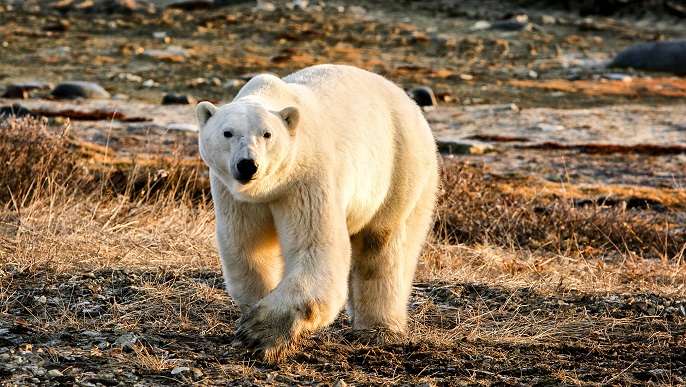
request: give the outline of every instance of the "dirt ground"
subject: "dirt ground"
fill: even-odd
[[[455,163],[461,165],[455,184],[475,178],[506,206],[512,197],[523,198],[521,217],[554,211],[562,200],[594,213],[609,213],[629,223],[624,235],[598,246],[594,241],[564,240],[569,247],[549,248],[550,240],[508,242],[440,235],[441,224],[423,254],[410,303],[411,328],[408,341],[393,345],[373,345],[357,342],[343,312],[334,324],[300,343],[301,352],[278,364],[264,363],[234,343],[233,325],[240,315],[225,291],[214,244],[211,204],[145,204],[120,195],[109,201],[51,201],[49,194],[41,204],[7,202],[0,216],[0,385],[156,386],[161,385],[298,386],[608,385],[683,385],[686,381],[686,275],[683,270],[686,229],[686,79],[678,75],[604,67],[619,50],[644,41],[684,37],[686,23],[678,11],[634,6],[599,16],[593,9],[551,8],[551,2],[522,1],[503,6],[486,1],[440,2],[337,2],[317,3],[274,1],[275,10],[248,1],[220,7],[165,8],[169,1],[131,11],[127,8],[144,2],[114,2],[122,7],[100,7],[101,1],[0,1],[0,88],[23,82],[94,81],[116,97],[109,100],[57,101],[45,98],[48,89],[31,90],[28,99],[0,99],[0,106],[18,103],[48,118],[48,125],[56,131],[70,118],[75,143],[89,163],[125,170],[166,160],[200,168],[193,105],[159,105],[165,92],[185,93],[200,101],[229,102],[252,73],[271,72],[282,76],[306,66],[321,63],[346,63],[380,73],[406,89],[427,84],[436,92],[438,108],[425,112],[437,138],[477,141],[490,147],[485,154],[445,155],[445,176],[451,176]],[[664,247],[631,250],[632,232],[650,244],[631,221],[661,226]],[[531,24],[517,31],[482,28],[483,23],[514,18]],[[447,179],[438,225],[453,201],[475,201],[487,194],[451,198]],[[491,212],[493,228],[505,210]],[[94,112],[104,113],[106,119],[91,119]]]

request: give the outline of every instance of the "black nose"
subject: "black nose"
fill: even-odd
[[[250,180],[257,171],[258,167],[253,159],[241,159],[236,166],[237,171],[241,176],[240,180]]]

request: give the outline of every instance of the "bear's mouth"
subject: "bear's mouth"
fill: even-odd
[[[236,178],[236,182],[237,180],[240,184],[245,185],[249,183],[254,180],[256,180],[256,178],[245,179],[241,178]]]

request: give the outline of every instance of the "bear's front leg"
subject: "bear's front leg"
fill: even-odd
[[[329,324],[334,320],[342,308],[347,297],[347,282],[350,265],[351,249],[344,216],[341,212],[327,211],[326,207],[312,207],[312,203],[288,203],[272,208],[280,240],[285,264],[283,280],[272,292],[244,313],[237,325],[237,337],[243,344],[263,356],[265,360],[272,362],[279,360],[304,333],[311,332]],[[300,201],[308,196],[293,195]]]

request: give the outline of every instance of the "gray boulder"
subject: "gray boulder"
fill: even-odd
[[[82,81],[75,81],[71,82],[66,82],[58,84],[50,93],[55,99],[76,99],[80,98],[87,99],[106,99],[110,98],[110,94],[101,86],[95,83]]]
[[[677,74],[686,74],[686,39],[674,39],[676,40],[657,41],[640,44],[628,48],[620,52],[608,66],[613,67],[630,67],[654,71],[658,71],[669,72]]]

